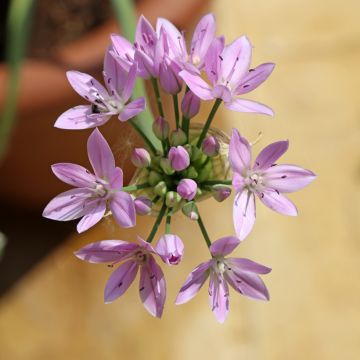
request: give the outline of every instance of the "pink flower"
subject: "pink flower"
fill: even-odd
[[[139,291],[140,297],[147,311],[152,315],[159,318],[162,316],[166,295],[166,284],[163,272],[152,255],[156,253],[152,246],[139,237],[138,238],[139,245],[121,240],[105,240],[87,245],[74,254],[80,259],[92,263],[110,263],[114,265],[121,262],[121,264],[111,275],[105,287],[104,296],[105,303],[110,303],[125,293],[134,280],[140,267],[140,276]]]
[[[191,91],[187,91],[189,92],[186,92],[183,98],[181,106],[182,113],[184,117],[190,119],[194,117],[194,116],[198,114],[200,107],[200,99]]]
[[[52,166],[53,173],[62,181],[75,187],[76,188],[60,194],[50,201],[43,212],[43,216],[50,219],[61,221],[67,221],[82,218],[76,227],[79,233],[84,232],[102,219],[108,206],[110,209],[115,219],[121,226],[126,228],[135,226],[136,220],[135,209],[133,201],[131,197],[128,193],[121,191],[123,184],[123,173],[121,168],[115,166],[115,162],[114,157],[108,144],[98,129],[95,129],[89,137],[87,145],[89,159],[94,171],[95,175],[80,165],[69,163],[59,163]]]
[[[177,192],[182,198],[190,201],[191,200],[195,197],[197,190],[197,184],[194,180],[190,179],[182,179],[177,186]]]
[[[170,162],[172,168],[177,171],[181,171],[187,168],[190,164],[190,160],[189,155],[185,148],[182,146],[179,146],[175,147],[171,147],[168,154],[168,158]]]
[[[233,129],[230,142],[229,155],[230,164],[234,172],[233,180],[232,182],[237,194],[235,198],[233,209],[233,216],[235,229],[238,237],[242,240],[250,233],[255,221],[255,195],[259,198],[262,203],[271,209],[284,215],[297,216],[297,210],[294,204],[286,197],[281,193],[289,193],[302,189],[315,179],[316,175],[312,172],[297,166],[288,164],[280,165],[275,164],[276,160],[288,150],[288,141],[280,141],[270,144],[262,150],[255,160],[255,164],[251,167],[251,149],[247,140],[241,136],[237,130]]]
[[[179,305],[187,302],[193,298],[199,291],[207,279],[210,277],[209,288],[209,296],[211,308],[216,318],[220,323],[224,322],[227,316],[229,308],[229,291],[228,284],[236,291],[243,295],[254,299],[263,300],[269,300],[269,295],[265,285],[258,274],[267,274],[272,270],[265,266],[244,258],[224,258],[229,254],[239,245],[240,239],[230,236],[216,240],[210,247],[212,259],[197,266],[187,278],[178,295],[175,302]]]
[[[246,36],[242,36],[229,45],[225,47],[223,38],[215,39],[207,52],[205,64],[205,71],[209,80],[211,85],[202,79],[201,75],[185,69],[179,75],[196,95],[203,100],[210,100],[218,98],[223,100],[227,108],[235,111],[260,113],[273,116],[273,112],[269,107],[251,100],[241,99],[237,98],[238,96],[249,92],[253,90],[266,80],[273,70],[274,64],[270,63],[266,63],[259,66],[254,69],[250,69],[252,47]]]
[[[183,255],[184,249],[184,245],[181,239],[177,235],[169,234],[164,234],[159,240],[156,245],[155,249],[157,253],[166,264],[171,265],[177,265],[181,260]]]
[[[70,84],[77,93],[91,103],[91,105],[80,105],[68,110],[61,115],[55,123],[55,127],[66,129],[82,129],[91,128],[105,124],[113,115],[117,115],[120,121],[124,122],[134,117],[145,109],[145,102],[144,98],[138,98],[129,102],[134,86],[136,78],[137,68],[136,64],[132,65],[128,71],[121,67],[109,52],[107,51],[104,62],[104,79],[106,84],[106,88],[90,75],[76,71],[67,71],[67,77]]]

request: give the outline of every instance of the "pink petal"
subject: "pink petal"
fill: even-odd
[[[175,302],[178,305],[185,303],[192,299],[199,291],[208,277],[209,275],[209,268],[212,262],[210,260],[199,265],[190,273],[185,282],[181,288]]]
[[[251,149],[250,145],[246,139],[240,135],[237,129],[233,129],[229,147],[229,161],[231,166],[234,171],[242,175],[245,175],[246,171],[250,169],[251,165]]]
[[[218,277],[215,272],[211,272],[210,276],[209,291],[209,295],[210,305],[215,316],[218,322],[223,323],[226,319],[229,309],[229,291],[228,286],[226,282],[223,278]]]
[[[284,215],[297,216],[298,212],[296,206],[287,198],[283,195],[276,191],[271,189],[267,189],[262,192],[258,194],[259,199],[268,207],[273,210]]]
[[[124,122],[134,117],[144,110],[145,108],[145,99],[141,97],[141,98],[136,99],[126,105],[122,110],[119,115],[119,120],[123,122]]]
[[[220,37],[214,39],[206,55],[205,62],[205,71],[211,83],[214,85],[216,84],[219,78],[221,69],[221,63],[220,56],[224,48],[224,37]]]
[[[142,77],[144,79],[148,79],[152,77],[157,77],[158,75],[158,70],[155,64],[154,63],[154,58],[145,53],[141,51],[136,50],[135,53],[135,62],[137,63],[138,69],[138,76]]]
[[[237,268],[241,269],[238,271],[243,271],[252,272],[258,274],[266,274],[270,272],[271,272],[271,268],[269,268],[263,265],[248,259],[244,258],[229,258],[227,259],[226,259],[228,264],[231,265],[231,268]]]
[[[179,75],[184,81],[195,95],[196,95],[203,100],[210,100],[214,99],[214,97],[212,93],[212,90],[208,84],[198,75],[197,75],[184,70],[179,73]]]
[[[230,102],[232,100],[232,96],[229,88],[223,85],[215,85],[214,89],[212,91],[212,95],[214,98],[218,98],[223,100],[226,103]]]
[[[77,93],[88,101],[93,102],[100,97],[106,99],[109,97],[108,93],[104,87],[96,79],[89,75],[78,71],[68,71],[66,74],[69,82],[73,88]]]
[[[251,231],[254,225],[256,216],[255,199],[254,194],[245,190],[237,194],[234,200],[233,211],[233,220],[236,234],[242,242]]]
[[[154,316],[160,318],[162,315],[166,297],[166,285],[164,275],[160,267],[156,263],[153,256],[149,255],[148,263],[141,267],[140,275],[139,294],[144,306],[149,313]]]
[[[138,269],[138,265],[134,260],[129,260],[124,263],[117,268],[111,275],[105,287],[104,295],[104,299],[105,303],[110,303],[125,293],[134,280],[136,276]]]
[[[246,184],[245,179],[242,175],[238,173],[234,173],[233,176],[232,181],[232,185],[236,191],[237,192],[241,192],[244,188]]]
[[[141,15],[139,19],[137,24],[135,36],[136,46],[138,48],[142,48],[144,52],[148,53],[153,53],[155,49],[157,41],[157,35],[154,30],[150,22],[142,15]]]
[[[77,226],[77,231],[80,233],[84,232],[93,226],[100,221],[103,217],[105,213],[106,209],[106,202],[104,199],[100,199],[95,201],[91,208],[88,209],[86,214],[84,215],[80,221]]]
[[[53,173],[62,181],[70,185],[77,187],[90,187],[90,188],[95,186],[96,177],[92,174],[85,168],[79,165],[70,163],[58,163],[51,166]]]
[[[221,55],[222,60],[221,63],[221,72],[222,78],[227,80],[233,88],[237,87],[239,83],[242,78],[247,72],[250,66],[251,61],[252,47],[251,43],[246,36],[241,36],[241,37],[232,42],[231,44],[225,47]]]
[[[66,111],[58,117],[54,125],[56,128],[76,130],[80,130],[100,126],[106,123],[110,119],[111,115],[106,113],[98,113],[96,117],[90,116],[92,113],[91,106],[87,105],[79,105],[81,106],[76,106]]]
[[[91,243],[85,246],[74,253],[76,257],[82,260],[87,261],[91,263],[110,263],[119,261],[123,260],[134,252],[138,247],[138,245],[124,241],[120,240],[102,240],[102,241]]]
[[[109,50],[105,52],[104,65],[104,79],[107,87],[110,93],[117,94],[121,95],[123,92],[125,84],[127,81],[129,71],[128,71],[120,65],[119,61],[116,60]]]
[[[115,166],[115,162],[113,154],[106,140],[98,129],[95,129],[91,134],[88,139],[87,146],[88,155],[90,162],[97,177],[102,178],[108,181],[112,178],[113,173]]]
[[[269,294],[267,289],[264,283],[260,277],[254,273],[242,271],[238,269],[234,268],[230,271],[226,271],[225,278],[234,289],[241,294],[254,299],[263,300],[269,300]]]
[[[275,189],[282,193],[287,193],[297,191],[303,188],[311,183],[316,177],[316,176],[313,172],[294,165],[286,165],[282,164],[282,165],[273,166],[267,169],[264,175],[264,182],[267,187]]]
[[[224,104],[230,110],[240,112],[245,112],[263,114],[271,116],[274,116],[274,113],[272,109],[265,105],[251,100],[241,99],[235,99],[230,102]]]
[[[136,214],[134,202],[131,196],[125,192],[119,191],[113,196],[109,205],[113,216],[117,222],[120,226],[125,228],[132,227],[136,225]]]
[[[237,95],[244,94],[249,92],[257,88],[261,84],[269,77],[273,70],[276,64],[270,63],[265,63],[260,65],[254,69],[249,70],[248,74],[244,76],[241,80],[239,84],[234,92]]]
[[[125,38],[119,35],[115,34],[111,34],[112,49],[111,54],[115,56],[115,58],[119,61],[121,65],[125,70],[129,71],[130,68],[134,61],[134,56],[135,50],[133,44],[131,43]]]
[[[110,179],[110,183],[111,189],[118,190],[120,190],[123,186],[123,172],[121,168],[117,167],[116,167],[113,172],[112,176]]]
[[[194,62],[194,58],[198,58],[200,61],[198,65],[199,69],[203,66],[205,58],[210,46],[215,38],[216,27],[216,23],[214,15],[210,13],[206,15],[200,20],[195,29],[193,34],[191,46],[192,51],[191,52],[192,59]]]
[[[279,141],[271,144],[265,147],[258,155],[255,161],[254,169],[258,169],[265,170],[271,167],[287,150],[289,145],[289,141]]]
[[[47,218],[60,221],[66,221],[73,220],[79,218],[83,216],[85,212],[87,203],[93,194],[91,190],[82,188],[77,188],[62,193],[58,195],[50,201],[44,210],[42,215]]]
[[[131,66],[131,67],[126,77],[126,81],[122,84],[123,86],[119,92],[124,102],[127,102],[130,98],[133,92],[133,91],[135,84],[137,73],[137,65],[136,63]]]
[[[240,244],[240,240],[237,237],[233,236],[227,236],[229,237],[224,237],[219,239],[212,243],[209,250],[213,256],[224,256],[229,254]]]
[[[166,264],[171,265],[177,265],[181,261],[184,251],[184,245],[181,239],[177,235],[169,234],[164,234],[158,241],[155,248],[156,252]]]

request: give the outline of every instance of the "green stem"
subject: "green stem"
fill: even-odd
[[[166,234],[170,234],[171,232],[170,227],[171,223],[171,219],[173,212],[173,210],[171,209],[169,209],[166,217],[166,221],[165,232]]]
[[[222,101],[221,99],[217,98],[210,113],[203,129],[196,146],[200,149],[203,141],[209,129],[213,119]]]
[[[189,131],[190,123],[190,119],[185,117],[184,115],[182,118],[182,129],[185,133],[187,137],[188,140],[189,137]]]
[[[200,215],[197,216],[199,216],[197,221],[204,238],[208,247],[212,246],[211,245],[211,241],[207,232],[204,225]]]
[[[215,185],[219,184],[226,185],[232,185],[232,180],[207,180],[202,183],[202,185],[206,186],[207,185]]]
[[[151,78],[151,82],[155,93],[156,100],[159,113],[161,117],[164,117],[164,113],[162,103],[159,89],[157,80],[155,79],[157,78]]]
[[[129,192],[134,191],[141,189],[152,187],[149,185],[151,184],[145,183],[137,185],[132,185],[126,186],[121,188],[121,191]]]
[[[167,208],[165,203],[164,203],[153,226],[153,227],[146,241],[150,243],[151,243],[155,235],[162,220],[164,216],[166,209]]]
[[[176,128],[177,130],[180,126],[180,117],[179,113],[178,98],[177,94],[176,94],[172,96],[173,100],[174,111],[175,115]]]

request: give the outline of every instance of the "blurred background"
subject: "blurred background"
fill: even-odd
[[[255,302],[231,293],[229,318],[222,326],[216,322],[209,308],[206,288],[188,304],[180,306],[172,305],[178,290],[189,272],[208,255],[197,226],[178,214],[173,225],[186,243],[186,257],[177,268],[167,268],[168,297],[163,319],[159,321],[147,314],[138,298],[137,286],[133,286],[121,299],[109,305],[103,305],[103,288],[111,269],[79,262],[71,253],[89,242],[113,238],[130,239],[135,237],[135,230],[118,229],[108,218],[84,235],[76,235],[74,223],[62,224],[41,218],[42,209],[51,198],[66,188],[51,174],[50,165],[62,160],[87,165],[85,146],[89,131],[63,131],[52,127],[59,113],[81,102],[66,81],[65,70],[74,69],[100,76],[103,53],[109,42],[109,33],[118,31],[110,1],[82,0],[38,1],[33,10],[26,54],[21,70],[16,122],[7,151],[0,161],[0,230],[7,239],[0,264],[0,359],[185,359],[189,358],[269,360],[306,359],[359,359],[360,355],[360,189],[360,104],[358,95],[360,50],[359,1],[261,0],[140,0],[135,2],[138,15],[143,13],[154,23],[157,16],[166,17],[189,33],[203,14],[213,10],[217,19],[219,35],[224,34],[228,42],[246,33],[254,44],[253,65],[271,61],[278,65],[266,83],[251,94],[252,98],[271,106],[276,112],[275,119],[221,110],[214,125],[227,131],[236,126],[248,139],[255,139],[260,130],[264,134],[255,152],[276,139],[290,139],[290,148],[281,161],[298,164],[317,173],[319,177],[311,186],[291,196],[301,212],[297,218],[284,217],[258,205],[257,225],[249,237],[237,250],[237,256],[247,257],[274,268],[264,279],[272,295],[269,303]],[[139,140],[126,125],[114,120],[102,128],[129,180],[133,171],[128,161],[129,144]],[[221,204],[211,200],[199,207],[213,239],[232,233],[231,200]],[[6,16],[10,1],[1,1],[0,57],[0,112],[4,110],[5,93],[8,86],[9,68],[5,63]],[[140,218],[136,231],[146,236],[152,225],[152,219]],[[210,110],[208,104],[203,104],[197,120],[203,121]]]

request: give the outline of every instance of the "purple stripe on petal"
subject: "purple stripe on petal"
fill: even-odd
[[[293,202],[277,191],[275,191],[272,189],[267,189],[257,195],[262,202],[262,203],[271,209],[275,211],[284,215],[297,216],[298,212],[296,207]]]
[[[80,233],[84,232],[93,226],[101,220],[105,213],[106,209],[106,201],[103,199],[99,199],[94,201],[94,203],[91,208],[88,209],[86,214],[84,215],[80,221],[77,226],[77,231]]]
[[[265,170],[271,167],[287,150],[289,145],[289,141],[279,141],[268,145],[260,152],[255,161],[255,164],[254,169],[258,169]]]
[[[245,190],[237,194],[234,200],[233,211],[233,220],[236,233],[240,240],[244,240],[251,231],[254,225],[256,216],[255,197],[253,193],[252,193]]]
[[[91,188],[95,186],[96,177],[92,174],[85,168],[79,165],[70,163],[58,163],[51,166],[52,170],[57,177],[64,182],[70,185],[77,187],[89,187]]]
[[[104,299],[105,303],[110,303],[122,295],[127,290],[134,280],[136,276],[138,269],[138,265],[134,260],[129,260],[124,263],[117,268],[111,275],[105,287],[104,294]]]
[[[118,222],[120,226],[126,228],[135,226],[136,222],[136,212],[134,202],[130,194],[120,191],[115,193],[111,200],[110,204],[110,208],[114,218]]]
[[[224,256],[229,254],[240,244],[240,240],[237,237],[233,236],[227,236],[229,237],[224,237],[219,239],[212,243],[209,250],[213,256]]]

